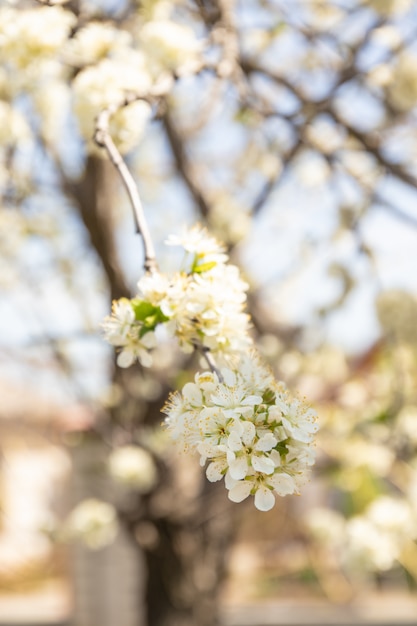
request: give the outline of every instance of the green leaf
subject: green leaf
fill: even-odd
[[[275,448],[279,453],[282,456],[286,456],[288,453],[288,449],[287,445],[288,443],[288,439],[277,443],[279,444],[277,444],[275,447]]]
[[[169,318],[163,314],[159,306],[155,306],[146,301],[135,299],[130,302],[135,313],[136,320],[143,322],[143,327],[140,332],[140,338],[150,330],[154,330],[158,324],[166,322]],[[145,331],[142,331],[144,327]]]
[[[207,262],[197,266],[193,266],[192,270],[194,274],[195,273],[202,273],[210,270],[214,268],[217,264],[215,261],[210,261],[212,262]]]
[[[146,301],[137,299],[131,300],[131,305],[135,313],[135,316],[138,321],[142,321],[146,318],[154,313],[156,308],[159,308]]]
[[[270,405],[274,403],[275,401],[276,396],[274,391],[271,389],[266,389],[264,393],[263,394],[262,399],[264,403]]]

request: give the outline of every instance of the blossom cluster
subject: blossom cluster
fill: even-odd
[[[361,515],[356,515],[346,520],[343,516],[333,510],[317,508],[311,511],[308,517],[308,526],[314,538],[321,543],[333,548],[342,565],[353,572],[359,569],[369,572],[383,572],[392,568],[396,562],[400,562],[410,545],[417,538],[417,510],[404,498],[381,495],[372,502]]]
[[[182,350],[190,354],[196,347],[211,351],[219,357],[227,361],[228,357],[245,352],[253,343],[249,335],[249,317],[243,310],[248,286],[240,277],[238,268],[227,263],[228,259],[223,247],[201,227],[193,227],[181,237],[172,236],[166,241],[170,245],[181,245],[186,254],[183,270],[169,276],[157,272],[143,276],[138,283],[138,296],[131,300],[123,298],[113,303],[113,314],[105,320],[103,326],[106,338],[110,344],[119,348],[118,364],[122,367],[128,367],[137,359],[146,367],[152,364],[150,350],[156,346],[155,332],[160,325],[164,325],[169,334],[176,337]]]
[[[229,499],[239,503],[250,495],[254,496],[255,506],[262,511],[270,510],[274,506],[276,494],[281,496],[297,493],[308,476],[310,467],[314,462],[313,436],[317,429],[315,412],[300,400],[292,397],[283,383],[277,383],[269,371],[253,355],[241,358],[236,369],[222,368],[219,373],[208,371],[196,374],[194,383],[187,383],[181,393],[177,392],[171,395],[164,409],[167,427],[173,439],[183,444],[186,451],[199,453],[202,465],[208,464],[206,471],[207,479],[213,482],[224,479]]]
[[[101,154],[94,142],[94,134],[97,117],[104,108],[121,106],[111,117],[109,131],[119,150],[124,154],[136,146],[151,115],[151,109],[145,99],[154,93],[152,88],[161,84],[171,85],[172,73],[181,74],[197,71],[201,64],[202,47],[192,28],[173,20],[171,3],[152,1],[147,11],[139,12],[128,21],[114,25],[111,20],[93,19],[86,22],[67,9],[59,6],[40,7],[22,10],[16,7],[0,7],[0,58],[3,62],[3,68],[0,72],[0,92],[4,88],[11,106],[22,90],[30,95],[41,118],[43,135],[49,143],[55,143],[57,135],[53,120],[64,110],[68,117],[69,105],[73,109],[80,133],[89,152]],[[61,101],[64,95],[65,105],[54,107],[49,113],[48,102],[57,90]],[[124,107],[126,97],[139,100]],[[69,80],[72,87],[72,94],[64,92]]]
[[[230,500],[238,503],[253,494],[258,510],[267,511],[274,506],[276,496],[297,493],[309,474],[309,468],[314,462],[314,450],[311,445],[317,428],[315,412],[300,400],[292,397],[284,384],[275,381],[270,371],[263,366],[251,348],[252,341],[249,335],[249,317],[244,310],[248,285],[241,279],[237,268],[229,264],[224,248],[205,230],[197,225],[180,237],[171,235],[165,243],[180,246],[185,250],[184,269],[171,277],[157,272],[147,274],[138,282],[138,296],[131,300],[123,298],[113,303],[113,312],[102,324],[109,343],[119,348],[118,365],[128,368],[137,358],[145,367],[152,364],[151,350],[156,346],[158,326],[164,326],[176,338],[183,351],[190,352],[199,348],[206,356],[209,352],[223,368],[211,363],[211,370],[196,374],[195,383],[187,383],[181,392],[173,393],[164,409],[168,431],[174,440],[183,445],[185,451],[200,454],[202,466],[208,462],[206,474],[209,481],[219,481],[224,477]]]

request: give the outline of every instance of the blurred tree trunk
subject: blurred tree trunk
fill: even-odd
[[[219,624],[219,594],[224,580],[228,549],[232,540],[234,526],[230,506],[224,504],[226,495],[215,486],[210,485],[212,493],[203,495],[196,506],[193,514],[184,519],[163,518],[154,521],[158,539],[153,547],[145,551],[148,578],[147,582],[146,603],[149,626],[214,626]]]

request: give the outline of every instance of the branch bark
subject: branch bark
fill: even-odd
[[[207,218],[210,212],[210,205],[202,190],[199,182],[186,153],[183,139],[172,117],[172,114],[167,110],[163,116],[162,121],[178,171],[185,183],[202,217]]]

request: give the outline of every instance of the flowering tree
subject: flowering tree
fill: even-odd
[[[147,603],[149,624],[214,624],[215,601],[239,507],[229,504],[253,496],[255,507],[263,512],[273,508],[276,496],[298,493],[314,460],[315,412],[297,396],[297,387],[308,379],[308,350],[319,351],[327,321],[350,301],[366,279],[373,281],[375,294],[380,287],[379,237],[372,237],[373,216],[384,211],[394,220],[416,224],[406,202],[417,181],[409,160],[415,149],[416,62],[413,46],[416,17],[412,3],[398,0],[264,2],[236,3],[232,0],[109,2],[82,0],[61,5],[55,2],[9,4],[0,9],[1,178],[4,266],[0,277],[13,302],[16,280],[27,283],[31,313],[43,302],[29,331],[45,338],[44,358],[71,381],[70,395],[91,408],[90,436],[111,446],[106,472],[133,494],[126,506],[92,500],[80,504],[69,517],[64,534],[81,537],[95,549],[114,539],[118,522],[147,557]],[[316,264],[315,289],[295,314],[291,307],[294,279]],[[117,366],[110,373],[98,363],[108,361],[109,353],[90,354],[91,330],[97,339],[99,319],[105,315],[102,334],[117,352]],[[334,454],[342,476],[347,466],[330,419],[322,439],[329,442],[322,468]],[[310,394],[328,408],[334,383],[322,373],[325,390]],[[278,379],[290,377],[293,351],[301,363],[291,391]],[[357,535],[342,524],[337,546]],[[63,295],[59,303],[50,298],[51,285]],[[310,522],[319,537],[323,516]],[[134,241],[128,233],[134,223],[141,237]],[[161,407],[165,403],[165,428],[160,432]],[[198,456],[207,473],[204,481],[198,472]],[[184,490],[184,471],[195,477]],[[319,251],[322,244],[332,251],[327,257]],[[76,304],[75,318],[64,311]],[[28,263],[28,250],[39,263]],[[229,262],[230,255],[246,272]],[[92,376],[91,359],[98,365]]]

